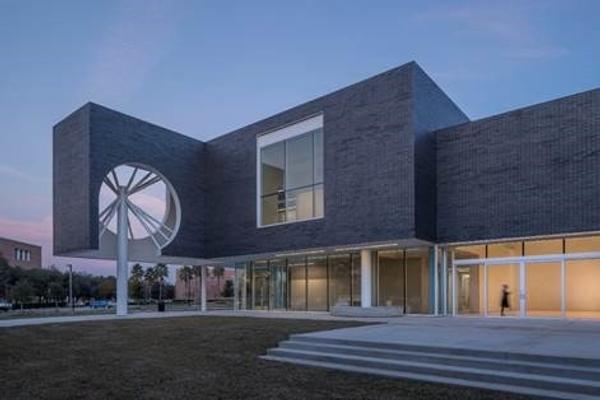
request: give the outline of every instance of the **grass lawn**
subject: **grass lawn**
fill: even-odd
[[[183,317],[166,319],[106,321],[0,329],[0,399],[236,399],[259,398],[284,399],[504,399],[525,398],[495,392],[340,372],[261,360],[257,358],[290,334],[351,326],[357,324],[341,322],[228,317]]]

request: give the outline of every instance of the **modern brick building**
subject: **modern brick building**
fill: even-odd
[[[39,246],[14,240],[0,237],[0,254],[8,263],[12,267],[18,267],[16,266],[26,269],[42,268],[42,257],[41,252],[42,248]]]
[[[57,255],[112,259],[127,251],[131,260],[187,264],[223,264],[236,269],[236,305],[241,308],[325,311],[347,307],[408,313],[498,315],[575,317],[600,315],[600,90],[596,89],[475,121],[471,121],[415,62],[411,62],[206,142],[200,141],[89,102],[54,126],[54,251]],[[145,215],[126,198],[157,182],[166,187],[166,207],[159,217]],[[128,246],[119,241],[111,220],[120,214],[119,226],[130,227],[125,215],[139,219],[147,235],[138,239],[130,228]],[[126,200],[101,204],[103,187]],[[125,164],[132,170],[127,178],[111,172]]]

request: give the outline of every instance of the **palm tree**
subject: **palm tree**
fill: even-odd
[[[218,286],[218,292],[222,291],[221,290],[220,282],[222,277],[224,276],[225,268],[222,266],[215,266],[214,268],[213,266],[212,273],[213,277],[217,278]]]
[[[162,263],[159,263],[155,265],[154,270],[156,280],[158,280],[159,284],[159,301],[162,301],[162,290],[164,282],[164,279],[168,277],[168,269],[167,265]]]
[[[131,295],[137,300],[139,305],[139,300],[142,296],[142,288],[144,277],[144,270],[142,266],[138,262],[132,267],[130,279],[129,277],[131,291]]]
[[[193,271],[191,267],[186,265],[183,265],[178,271],[179,279],[180,279],[184,282],[185,290],[185,297],[189,304],[190,296],[190,282],[193,278]]]
[[[155,272],[153,267],[148,267],[145,272],[144,275],[144,279],[146,283],[146,301],[147,303],[149,297],[151,297],[151,293],[152,287],[155,281]]]

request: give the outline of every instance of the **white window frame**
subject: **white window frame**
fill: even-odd
[[[280,128],[263,133],[257,137],[256,160],[256,222],[257,228],[266,228],[280,225],[310,221],[324,218],[325,211],[323,206],[323,215],[321,216],[298,220],[286,221],[266,225],[262,225],[261,189],[262,187],[261,161],[261,149],[267,146],[277,143],[299,136],[317,129],[323,129],[324,122],[323,113],[308,117],[302,120],[292,123]]]

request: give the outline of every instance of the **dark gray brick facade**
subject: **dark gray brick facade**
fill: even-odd
[[[210,177],[210,208],[219,218],[212,221],[207,245],[210,257],[217,257],[287,250],[397,238],[414,238],[414,199],[411,115],[411,66],[406,66],[388,72],[294,108],[211,141],[207,143]],[[256,139],[258,135],[317,113],[324,113],[324,158],[325,218],[318,220],[261,228],[256,228]]]
[[[206,224],[204,210],[205,193],[204,174],[204,144],[194,139],[95,104],[90,103],[57,125],[54,130],[54,230],[55,243],[54,250],[56,254],[78,250],[98,248],[98,207],[99,193],[103,178],[113,168],[124,163],[138,163],[152,166],[166,177],[174,187],[180,199],[183,217],[178,235],[163,251],[164,255],[195,257],[204,250],[202,246]]]
[[[60,122],[54,129],[54,194],[55,254],[98,248],[98,193],[103,177],[113,166],[131,162],[150,165],[166,176],[176,189],[182,205],[182,224],[176,239],[162,252],[166,255],[197,258],[218,258],[405,239],[418,239],[434,242],[453,242],[600,230],[600,90],[593,91],[472,122],[415,63],[409,63],[204,143],[91,103]],[[256,147],[258,135],[322,112],[324,119],[324,152],[325,218],[262,228],[256,228]]]
[[[54,253],[59,254],[89,248],[94,248],[91,238],[92,233],[89,225],[90,217],[89,174],[90,167],[89,118],[90,105],[88,104],[73,113],[59,123],[54,127],[53,146],[53,233]]]
[[[433,80],[426,75],[422,69],[417,67],[414,72],[413,79],[414,90],[413,125],[415,141],[414,149],[415,155],[415,217],[417,230],[416,234],[418,238],[434,242],[436,240],[437,222],[437,169],[435,131],[447,127],[469,121],[466,116],[442,91]]]
[[[587,92],[442,130],[437,133],[438,185],[438,241],[443,242],[480,240],[600,230],[600,89]]]
[[[416,202],[430,193],[435,194],[435,144],[430,135],[433,130],[465,121],[466,117],[415,63],[410,63],[279,114],[211,141],[207,143],[210,177],[210,209],[221,217],[212,221],[207,239],[208,258],[361,243],[414,238],[432,240],[435,234],[435,195],[431,201]],[[260,134],[317,113],[324,114],[324,151],[325,217],[321,220],[256,229],[256,137]],[[431,103],[438,114],[426,111],[426,103]],[[420,187],[418,181],[427,182]]]

